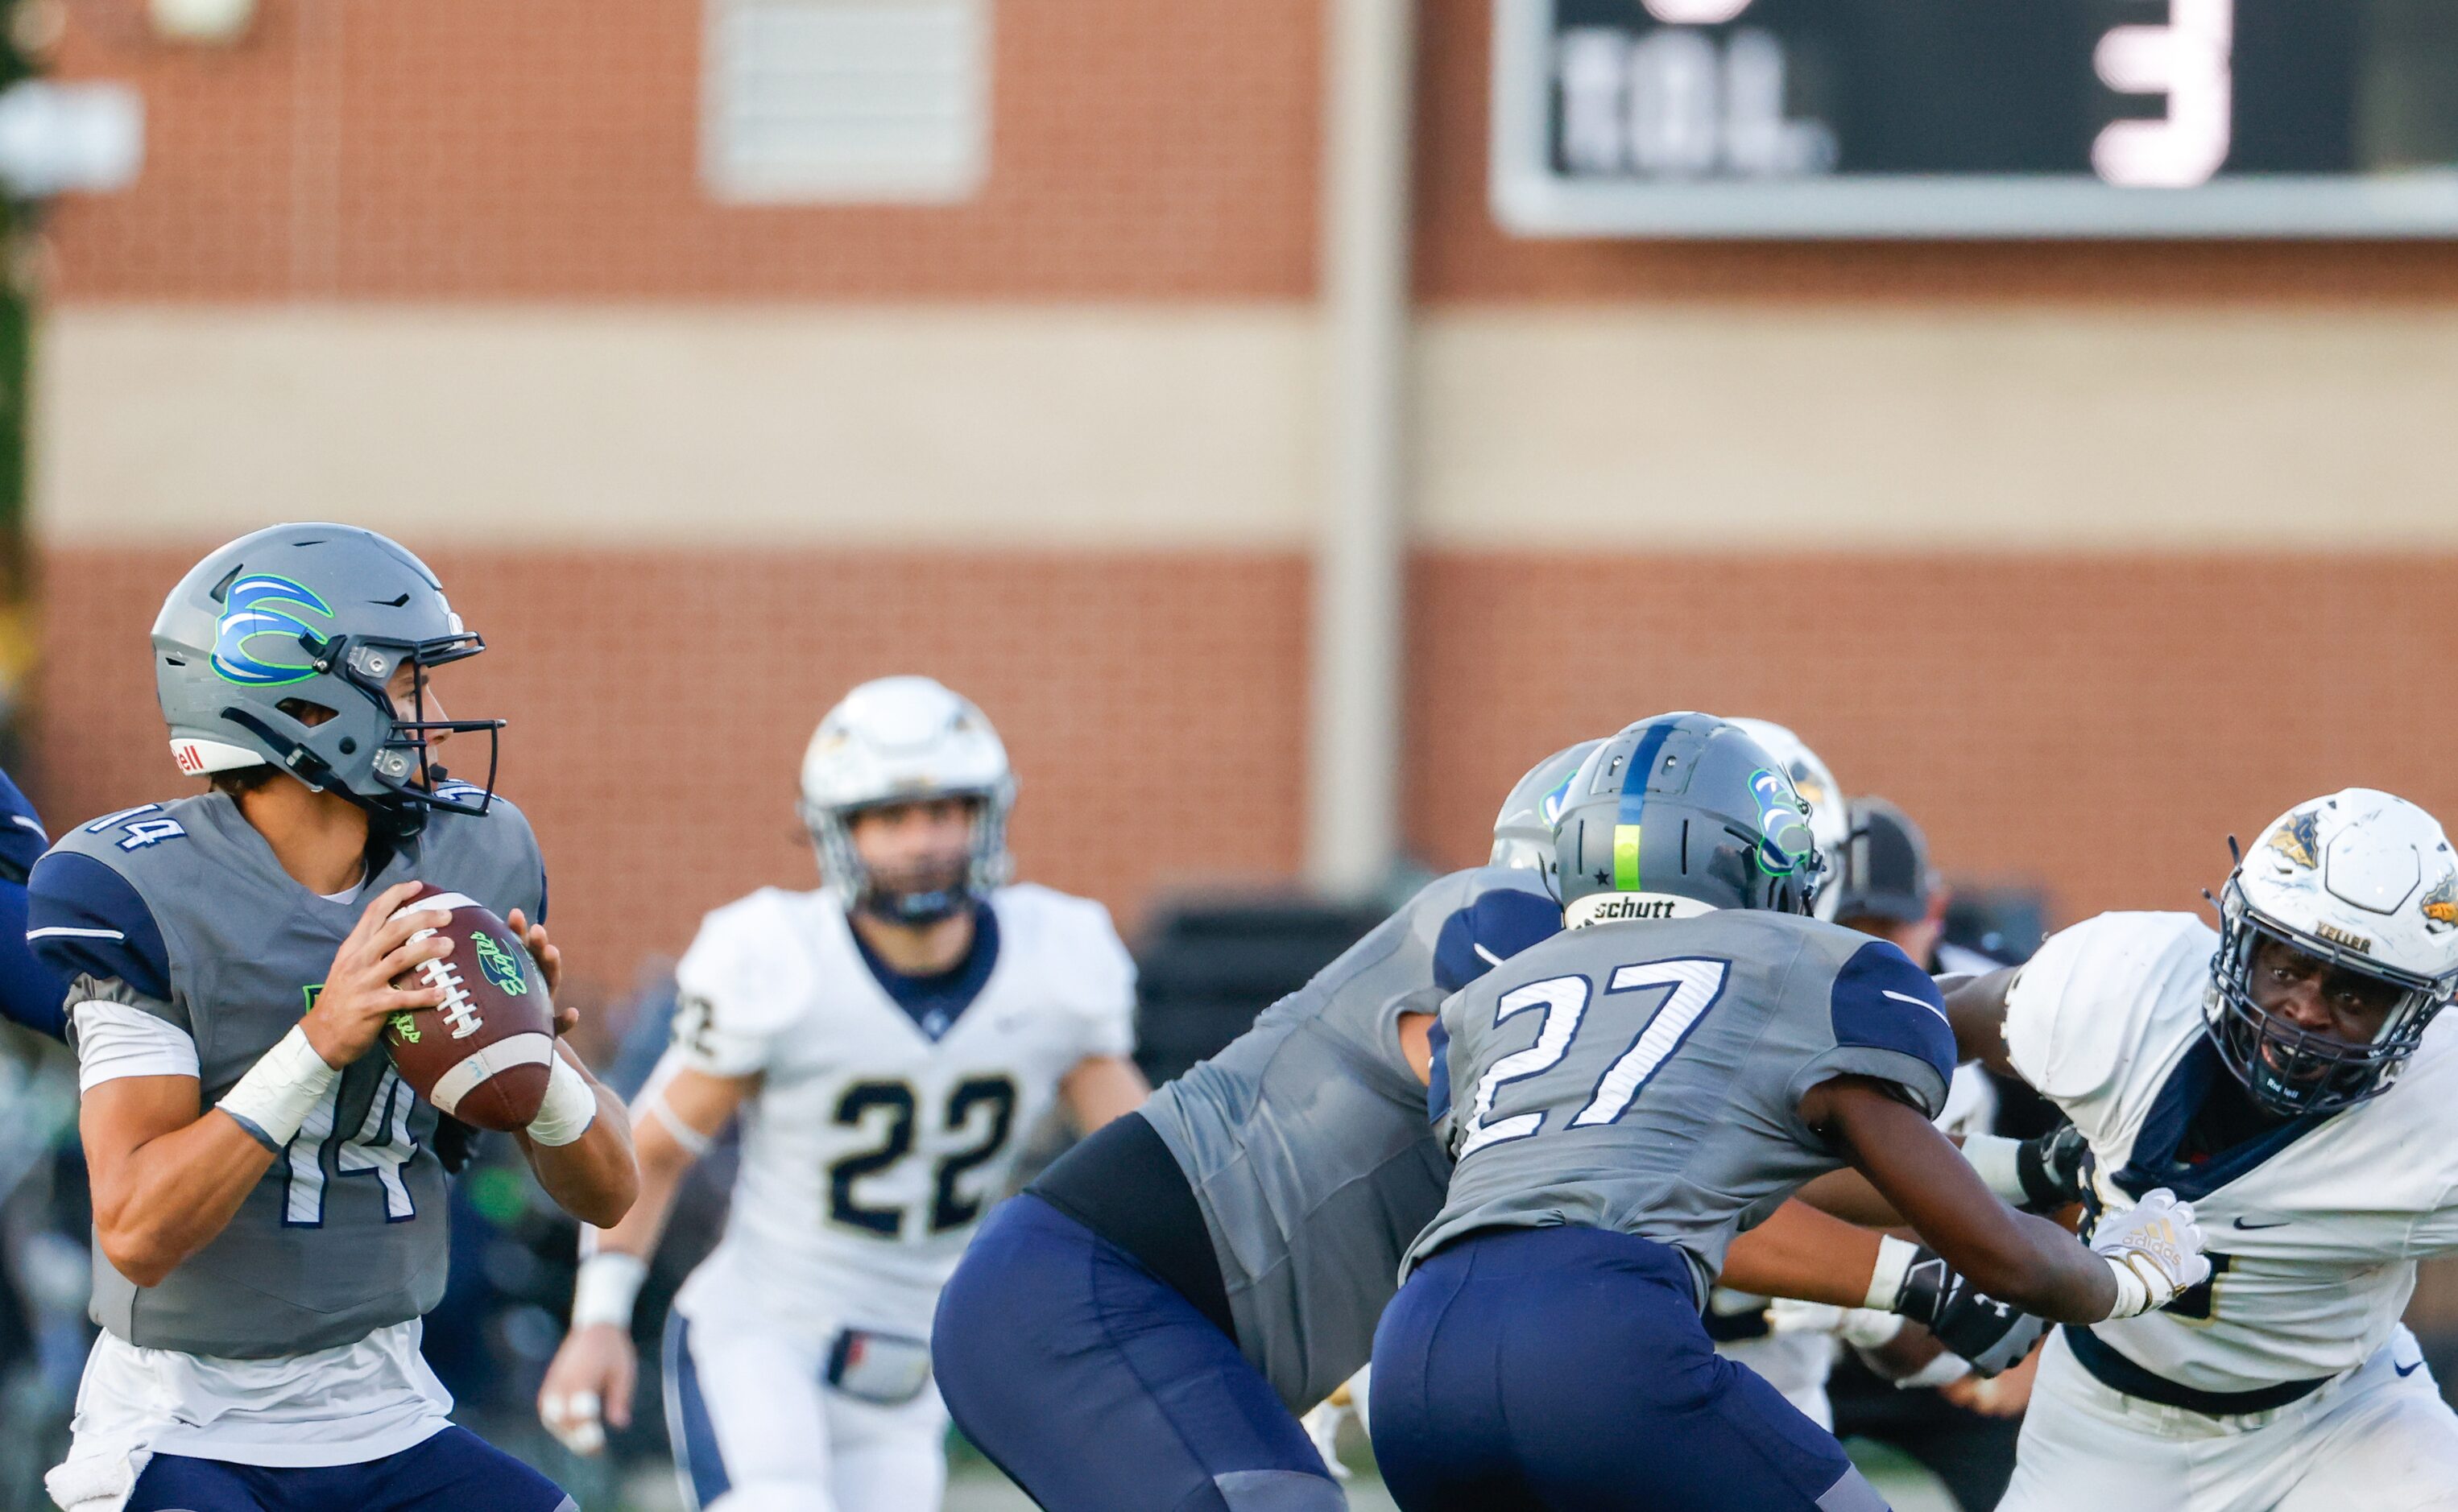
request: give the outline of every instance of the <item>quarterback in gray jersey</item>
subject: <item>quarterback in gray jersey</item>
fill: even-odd
[[[1560,927],[1560,913],[1535,866],[1551,840],[1545,807],[1594,742],[1550,756],[1520,781],[1498,824],[1494,863],[1437,880],[1218,1055],[1074,1149],[1020,1198],[992,1214],[943,1295],[932,1341],[941,1388],[961,1428],[1044,1505],[1068,1509],[1207,1507],[1231,1512],[1317,1512],[1345,1503],[1296,1417],[1363,1366],[1406,1242],[1441,1207],[1448,1161],[1429,1128],[1403,1016],[1423,1024],[1447,993]]]
[[[1782,770],[1744,730],[1694,713],[1635,723],[1594,753],[1572,780],[1556,820],[1555,876],[1570,929],[1496,967],[1442,1006],[1431,1103],[1456,1162],[1444,1208],[1406,1252],[1406,1279],[1375,1338],[1373,1440],[1389,1488],[1406,1509],[1868,1509],[1884,1505],[1832,1440],[1754,1374],[1717,1356],[1698,1314],[1738,1232],[1758,1225],[1808,1179],[1848,1164],[1863,1170],[1946,1260],[1989,1294],[2047,1318],[2096,1320],[2158,1306],[2207,1273],[2189,1209],[2163,1195],[2087,1249],[2059,1228],[2004,1207],[1931,1124],[1956,1060],[1935,984],[1893,945],[1809,919],[1819,867],[1802,803]]]
[[[95,1206],[94,1317],[104,1328],[85,1371],[71,1459],[50,1476],[52,1496],[71,1512],[260,1512],[299,1505],[538,1512],[573,1505],[552,1482],[448,1422],[450,1399],[419,1357],[419,1320],[443,1295],[448,1247],[440,1119],[374,1046],[390,1015],[440,1003],[441,987],[396,988],[395,979],[451,951],[441,912],[406,907],[420,882],[466,895],[506,917],[553,987],[560,959],[545,936],[545,869],[526,819],[484,785],[452,781],[431,758],[448,737],[494,736],[495,721],[449,721],[434,699],[432,670],[481,651],[420,561],[385,537],[340,526],[286,526],[246,536],[205,558],[171,592],[153,632],[157,683],[177,765],[213,782],[203,795],[115,813],[73,829],[33,867],[29,941],[61,979],[81,1076],[81,1128]],[[612,1223],[631,1202],[636,1179],[621,1108],[563,1050],[539,1116],[516,1137],[545,1190],[575,1215]]]

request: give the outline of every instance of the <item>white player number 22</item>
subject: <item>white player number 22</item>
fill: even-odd
[[[1568,1121],[1570,1129],[1608,1125],[1618,1120],[1721,994],[1731,967],[1726,960],[1703,958],[1680,958],[1622,965],[1611,973],[1606,996],[1655,990],[1667,992],[1627,1049],[1608,1067],[1586,1105]],[[1546,1115],[1536,1110],[1491,1121],[1496,1095],[1505,1085],[1537,1076],[1561,1063],[1587,1019],[1592,985],[1585,976],[1567,976],[1527,984],[1501,997],[1496,1009],[1497,1025],[1531,1007],[1544,1010],[1537,1038],[1531,1047],[1500,1057],[1477,1083],[1456,1156],[1461,1161],[1481,1149],[1535,1134]]]

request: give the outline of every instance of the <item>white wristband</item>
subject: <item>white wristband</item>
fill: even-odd
[[[2129,1263],[2115,1256],[2103,1254],[2103,1258],[2113,1271],[2118,1294],[2106,1320],[2114,1320],[2135,1317],[2152,1309],[2154,1301],[2149,1286]]]
[[[1950,1352],[1942,1352],[1919,1370],[1893,1382],[1898,1390],[1930,1389],[1948,1384],[1970,1374],[1972,1368],[1968,1361]]]
[[[527,1126],[526,1132],[535,1144],[551,1147],[566,1146],[579,1139],[594,1122],[599,1108],[594,1087],[559,1053],[555,1053],[548,1086],[538,1115]]]
[[[268,1149],[278,1151],[294,1140],[303,1121],[326,1093],[338,1073],[315,1049],[301,1026],[295,1025],[262,1056],[216,1106]]]
[[[571,1319],[573,1331],[597,1324],[610,1324],[628,1332],[632,1325],[635,1301],[648,1274],[648,1264],[640,1256],[606,1250],[584,1259],[577,1273]]]
[[[1863,1307],[1891,1314],[1901,1300],[1901,1294],[1910,1267],[1918,1253],[1919,1247],[1893,1234],[1881,1237],[1880,1250]]]

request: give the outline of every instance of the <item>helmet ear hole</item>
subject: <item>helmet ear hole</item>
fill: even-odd
[[[275,707],[302,724],[312,728],[324,723],[336,716],[337,710],[302,698],[291,697],[279,700]]]

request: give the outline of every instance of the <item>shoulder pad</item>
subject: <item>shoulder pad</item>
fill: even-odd
[[[0,880],[23,881],[37,860],[49,846],[50,839],[31,803],[5,772],[0,772]]]
[[[67,840],[36,862],[29,880],[27,939],[38,960],[67,984],[82,976],[121,983],[142,996],[167,1002],[171,992],[167,944],[156,921],[132,882],[115,866],[84,849],[70,848]]]
[[[2089,919],[2052,936],[2019,971],[2008,992],[2005,1029],[2010,1058],[2017,1070],[2039,1091],[2057,1100],[2088,1098],[2107,1088],[2133,1056],[2153,1018],[2180,1000],[2198,1003],[2200,995],[2187,990],[2206,976],[2218,941],[2216,932],[2192,914],[2118,912]]]
[[[807,1010],[814,993],[808,945],[801,938],[809,925],[797,905],[807,903],[810,897],[767,887],[710,912],[677,967],[677,988],[683,998],[699,1000],[727,1034],[748,1036],[774,1034],[790,1025]]]
[[[998,912],[1003,950],[1027,948],[1051,952],[1068,964],[1065,998],[1076,1006],[1107,1011],[1125,999],[1131,1004],[1137,971],[1106,906],[1098,901],[1068,894],[1036,883],[1017,883],[998,888],[989,903]]]
[[[1434,984],[1446,994],[1459,990],[1503,962],[1563,930],[1562,911],[1548,894],[1498,881],[1478,887],[1448,913],[1440,925],[1434,950]]]
[[[1837,971],[1830,991],[1829,1011],[1832,1033],[1839,1046],[1893,1050],[1927,1063],[1938,1074],[1941,1096],[1952,1082],[1958,1059],[1956,1045],[1936,983],[1892,942],[1879,939],[1865,939]]]

